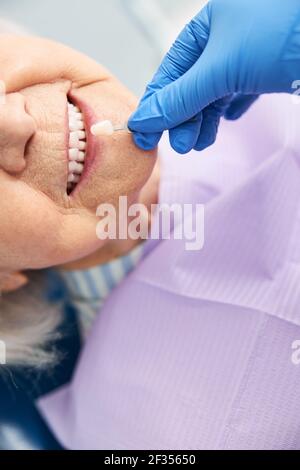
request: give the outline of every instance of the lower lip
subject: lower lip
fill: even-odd
[[[90,175],[93,173],[95,168],[102,159],[103,151],[103,146],[100,138],[96,138],[92,135],[90,130],[93,123],[96,122],[96,118],[94,114],[92,109],[84,102],[76,96],[74,96],[71,91],[68,96],[73,104],[79,108],[83,115],[84,119],[85,128],[86,136],[86,153],[85,157],[84,168],[80,178],[80,180],[71,194],[70,197],[75,196],[76,194],[88,180]]]

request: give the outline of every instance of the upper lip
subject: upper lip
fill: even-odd
[[[76,193],[87,178],[90,173],[95,162],[96,156],[99,156],[100,144],[99,139],[94,137],[91,133],[90,129],[92,125],[96,120],[96,118],[93,111],[89,105],[81,99],[76,96],[70,91],[68,95],[69,101],[79,108],[83,116],[83,120],[85,128],[86,138],[86,144],[85,157],[84,168],[79,182],[72,193],[72,195]],[[68,127],[68,133],[69,131],[69,125]],[[69,134],[68,139],[69,141]]]

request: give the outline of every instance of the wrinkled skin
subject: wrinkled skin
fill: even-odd
[[[116,208],[119,196],[128,196],[129,204],[144,199],[150,204],[148,186],[155,200],[156,194],[152,184],[148,182],[156,162],[156,152],[143,152],[135,146],[130,135],[126,133],[118,133],[113,137],[107,137],[90,142],[92,164],[85,178],[71,195],[67,194],[68,142],[69,130],[68,126],[67,97],[74,102],[83,106],[85,118],[90,123],[107,118],[116,123],[125,122],[136,106],[136,98],[103,67],[85,56],[65,46],[41,38],[0,35],[0,58],[1,78],[6,87],[5,102],[0,103],[0,185],[1,189],[0,208],[0,273],[11,291],[13,287],[12,274],[23,270],[65,265],[67,268],[86,267],[112,258],[127,251],[132,247],[132,241],[121,242],[100,241],[96,235],[96,208],[103,203],[112,203]],[[16,277],[16,285],[22,285],[24,279],[19,273]]]

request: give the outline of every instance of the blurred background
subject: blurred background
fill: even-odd
[[[145,87],[159,64],[162,57],[185,24],[198,12],[206,2],[205,0],[0,0],[0,18],[15,22],[32,33],[54,39],[64,43],[87,54],[105,65],[126,85],[139,96],[143,93]]]

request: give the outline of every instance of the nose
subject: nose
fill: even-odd
[[[27,144],[36,131],[36,126],[32,117],[26,112],[25,105],[25,99],[21,93],[12,93],[5,96],[5,98],[0,105],[0,168],[11,173],[17,173],[23,171],[26,165],[25,154]]]

